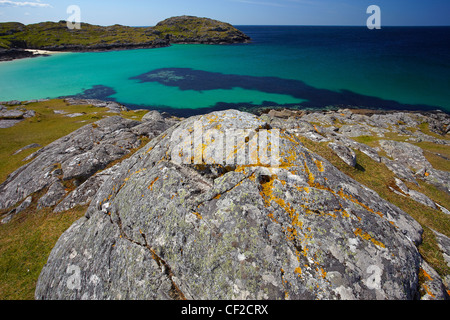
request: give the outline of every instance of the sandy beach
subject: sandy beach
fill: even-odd
[[[30,49],[25,49],[25,51],[31,52],[36,55],[49,55],[61,53],[65,53],[62,51],[50,51],[46,50]]]

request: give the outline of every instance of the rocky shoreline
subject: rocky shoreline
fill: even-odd
[[[21,49],[0,49],[0,62],[5,61],[11,61],[19,59],[30,58],[41,56],[44,56],[42,55],[38,55],[28,51]]]
[[[66,103],[110,108],[111,115],[81,128],[27,156],[25,165],[13,172],[0,186],[2,221],[7,224],[31,205],[61,213],[77,206],[89,206],[85,215],[63,234],[53,250],[40,276],[36,290],[36,299],[403,299],[448,299],[450,272],[437,272],[418,250],[423,240],[424,228],[432,228],[446,265],[450,269],[449,231],[446,227],[450,214],[448,201],[450,174],[448,168],[450,116],[442,112],[408,112],[340,109],[331,111],[267,110],[256,115],[235,110],[226,110],[182,119],[150,110],[141,121],[123,119],[119,113],[129,109],[114,102],[72,99]],[[253,138],[265,130],[279,130],[281,166],[273,167],[261,163],[249,165],[179,164],[173,158],[178,145],[171,139],[176,132],[193,132],[195,123],[201,123],[204,131],[245,130],[245,146],[249,147]],[[83,275],[76,290],[67,286],[70,274],[66,272],[69,265],[78,267]],[[444,223],[425,226],[415,207],[439,217]],[[385,177],[375,191],[366,186],[377,175]],[[210,152],[212,140],[202,142],[203,152]],[[386,194],[398,204],[409,203],[402,209],[386,200]],[[150,142],[138,148],[142,136]],[[15,101],[7,108],[10,113]]]

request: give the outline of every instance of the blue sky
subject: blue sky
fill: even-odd
[[[105,25],[119,24],[135,26],[155,25],[159,21],[172,16],[183,15],[192,15],[216,19],[238,25],[357,25],[364,26],[368,17],[366,10],[369,5],[378,5],[381,9],[382,26],[401,25],[413,26],[428,25],[450,25],[450,0],[126,0],[0,0],[0,22],[11,21],[18,21],[26,24],[44,21],[56,21],[68,19],[70,15],[66,12],[68,5],[78,5],[81,10],[81,20],[92,24]]]

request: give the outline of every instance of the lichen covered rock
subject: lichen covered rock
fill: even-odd
[[[255,136],[261,147],[261,138],[276,133],[267,123],[254,115],[229,110],[190,118],[170,128],[116,168],[100,187],[85,216],[64,233],[55,246],[39,278],[36,290],[36,299],[413,299],[419,297],[419,271],[422,260],[416,247],[421,241],[422,228],[410,216],[338,170],[323,158],[306,149],[293,135],[284,130],[280,131],[277,145],[269,143],[266,151],[278,151],[276,164],[262,161],[239,163],[239,158],[229,159],[243,150],[249,160]],[[209,162],[204,155],[216,148],[221,136],[232,132],[243,139],[238,148],[225,149],[224,162]],[[179,133],[190,136],[194,147],[190,153],[180,148]],[[200,124],[203,132],[213,132],[214,140],[195,135]]]

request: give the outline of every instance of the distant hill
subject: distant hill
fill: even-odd
[[[2,60],[2,53],[6,57],[9,50],[14,50],[9,53],[16,52],[21,49],[35,49],[57,51],[97,51],[138,48],[154,48],[168,46],[173,43],[230,44],[248,42],[250,38],[230,24],[211,19],[188,16],[181,16],[167,19],[159,23],[154,27],[132,27],[119,25],[107,26],[101,26],[82,23],[80,29],[68,29],[66,21],[52,22],[43,22],[35,24],[26,25],[16,22],[0,23],[0,60]]]
[[[160,22],[153,28],[153,31],[162,36],[162,35],[172,43],[206,43],[210,44],[235,43],[242,43],[250,41],[250,37],[249,37],[234,27],[230,24],[206,18],[201,18],[190,16],[181,16],[177,17],[173,17]]]

